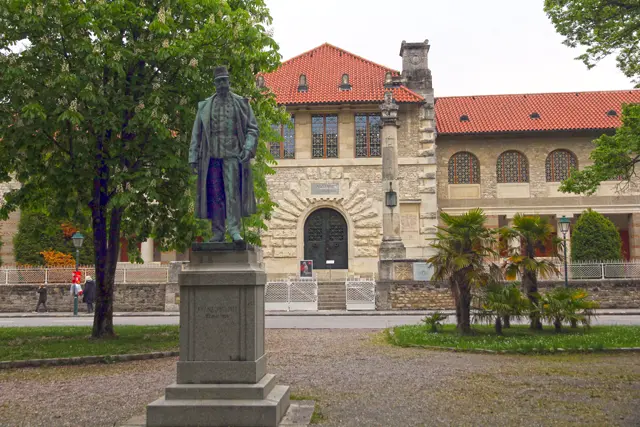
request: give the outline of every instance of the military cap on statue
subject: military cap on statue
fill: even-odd
[[[215,68],[214,73],[214,79],[221,77],[227,77],[229,76],[227,68],[224,66],[219,66]]]

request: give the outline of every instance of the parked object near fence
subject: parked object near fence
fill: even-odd
[[[295,277],[286,280],[272,281],[267,282],[265,286],[265,310],[278,311],[318,311],[318,284],[316,278]]]
[[[376,283],[373,279],[350,278],[345,282],[346,300],[346,306],[347,310],[375,310],[375,293]]]
[[[73,275],[74,268],[65,268],[61,267],[49,268],[0,268],[0,285],[25,284],[46,284],[71,283]],[[115,274],[115,284],[138,283],[168,283],[168,265],[156,265],[128,264],[126,265],[119,265]],[[87,275],[96,277],[94,266],[89,267],[80,267],[81,277],[81,283],[83,283]]]

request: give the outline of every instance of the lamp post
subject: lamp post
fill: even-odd
[[[78,293],[76,289],[75,285],[76,279],[78,284],[80,283],[80,275],[78,274],[80,253],[80,249],[83,245],[84,237],[80,232],[75,232],[72,236],[73,244],[76,249],[76,260],[74,276],[74,316],[78,316]]]
[[[570,226],[570,220],[563,215],[559,222],[560,230],[563,235],[564,257],[565,287],[568,288],[568,275],[567,254],[567,245],[566,236],[569,230]]]

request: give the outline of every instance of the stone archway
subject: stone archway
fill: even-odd
[[[348,269],[348,235],[347,224],[343,216],[335,210],[330,208],[322,208],[316,210],[309,215],[304,224],[304,258],[307,260],[313,260],[314,269]],[[333,260],[335,264],[329,265],[325,262],[328,260]]]

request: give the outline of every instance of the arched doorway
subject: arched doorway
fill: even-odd
[[[329,208],[323,208],[313,212],[307,219],[304,226],[304,249],[305,259],[309,260],[313,260],[314,269],[348,269],[348,244],[347,225],[345,220],[341,214],[334,210]],[[326,263],[327,260],[334,260],[334,264],[329,266]]]

